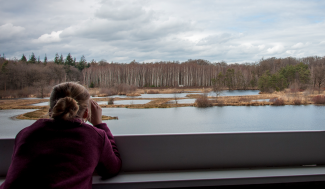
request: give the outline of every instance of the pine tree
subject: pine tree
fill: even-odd
[[[33,52],[32,55],[30,57],[28,62],[31,63],[36,63],[36,58]]]
[[[59,64],[62,65],[64,64],[64,59],[62,53],[59,60]]]
[[[41,63],[40,58],[40,57],[39,55],[37,62],[39,65]]]
[[[85,58],[83,54],[82,56],[77,66],[77,67],[80,71],[84,69],[87,65],[86,59]]]
[[[47,55],[45,53],[44,62],[45,66],[47,63]]]
[[[54,63],[59,64],[60,64],[59,57],[58,53],[57,52],[54,59]]]
[[[26,62],[27,60],[25,55],[23,53],[21,60],[21,61]]]
[[[65,63],[65,65],[72,66],[74,65],[73,60],[73,59],[70,53],[69,53],[66,58]]]

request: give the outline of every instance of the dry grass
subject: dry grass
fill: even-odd
[[[44,109],[41,109],[34,111],[19,115],[15,118],[19,119],[35,120],[37,120],[43,118],[49,118],[48,113],[48,109],[42,108]]]
[[[293,101],[294,105],[301,105],[302,103],[301,99],[294,99]]]
[[[312,99],[312,101],[316,104],[325,104],[325,96],[323,95],[316,95],[318,96],[314,96]]]
[[[117,117],[109,116],[102,115],[102,120],[118,120],[118,117],[116,116]]]
[[[137,93],[127,93],[126,96],[132,96],[130,97],[135,96],[141,96],[141,94]]]
[[[0,100],[0,109],[35,109],[44,107],[48,107],[46,106],[31,106],[31,104],[42,103],[40,102],[45,102],[50,101],[47,99],[12,99],[8,100]]]
[[[159,91],[157,90],[149,90],[148,89],[147,94],[159,94]]]
[[[202,96],[201,94],[189,94],[185,96],[188,98],[198,98]]]
[[[284,100],[280,98],[277,98],[273,103],[273,105],[280,106],[285,105]]]

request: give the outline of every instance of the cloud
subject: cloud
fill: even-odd
[[[223,34],[212,35],[204,38],[197,43],[199,45],[206,45],[219,44],[228,42],[241,36],[241,34],[235,35],[237,34],[225,33],[221,33]]]
[[[95,15],[96,17],[105,19],[121,21],[126,20],[134,20],[146,14],[146,12],[141,5],[137,2],[128,2],[124,3],[121,1],[107,1],[101,6],[99,10],[96,11]]]
[[[292,48],[301,48],[305,45],[304,44],[300,42],[292,46]]]
[[[145,8],[136,3],[130,3],[122,1],[114,1],[112,2],[107,2],[96,12],[94,17],[88,19],[64,29],[60,36],[63,38],[77,37],[95,39],[103,41],[108,41],[123,40],[127,39],[131,42],[136,41],[141,41],[162,38],[188,31],[192,29],[192,23],[184,19],[170,16],[171,17],[165,17],[159,13],[149,10],[145,10]]]
[[[272,47],[267,49],[267,53],[269,54],[282,53],[285,49],[283,45],[279,44],[280,45],[276,45]]]
[[[34,41],[37,43],[50,43],[57,42],[61,41],[60,36],[61,32],[62,33],[62,29],[61,31],[56,31],[58,32],[52,31],[51,34],[44,34],[40,36],[37,40]]]
[[[6,23],[8,24],[1,25],[0,28],[0,41],[4,41],[9,40],[22,35],[24,30],[25,30],[25,28],[20,26],[15,26],[11,23]]]

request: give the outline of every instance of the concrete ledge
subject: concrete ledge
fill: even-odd
[[[121,173],[115,177],[105,180],[101,180],[99,176],[93,176],[93,188],[97,189],[108,188],[164,188],[212,186],[281,183],[304,182],[310,182],[325,181],[325,131],[310,131],[308,132],[280,132],[246,133],[217,133],[195,134],[173,134],[116,136],[115,139],[123,161],[123,165]],[[0,174],[3,178],[0,183],[4,182],[4,177],[9,167],[14,143],[14,139],[0,139]],[[317,166],[305,166],[307,165],[319,165]]]
[[[127,173],[123,173],[113,178],[106,180],[100,180],[99,176],[93,177],[93,189],[115,188],[117,189],[122,188],[126,189],[141,188],[163,188],[186,187],[214,186],[235,185],[258,184],[284,183],[301,182],[306,182],[325,181],[325,166],[321,166],[317,167],[300,167],[278,168],[241,169],[211,170],[172,171],[168,172],[149,172]]]
[[[207,170],[170,171],[168,172],[127,172],[121,173],[117,176],[106,180],[101,180],[100,176],[93,176],[93,189],[104,189],[108,188],[113,189],[155,188],[166,188],[189,187],[219,186],[236,185],[261,184],[291,183],[304,182],[312,182],[325,181],[325,166],[317,166],[313,167],[294,167],[272,168],[241,169]],[[0,178],[0,184],[4,182],[5,178]]]

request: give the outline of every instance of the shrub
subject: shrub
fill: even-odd
[[[280,106],[281,105],[285,105],[284,102],[284,100],[279,98],[277,98],[273,103],[273,105]]]
[[[295,105],[301,105],[301,100],[299,99],[294,99],[293,102]]]
[[[325,96],[323,95],[318,95],[314,97],[313,96],[312,101],[316,104],[325,104]]]
[[[207,95],[204,95],[196,99],[195,103],[197,106],[198,107],[208,107],[212,106],[212,105],[211,101],[207,98]]]
[[[93,82],[92,81],[89,87],[90,88],[94,88],[95,86]]]
[[[109,98],[108,101],[108,105],[110,105],[114,104],[114,98]]]
[[[159,91],[154,90],[151,90],[147,91],[147,94],[159,94]]]

